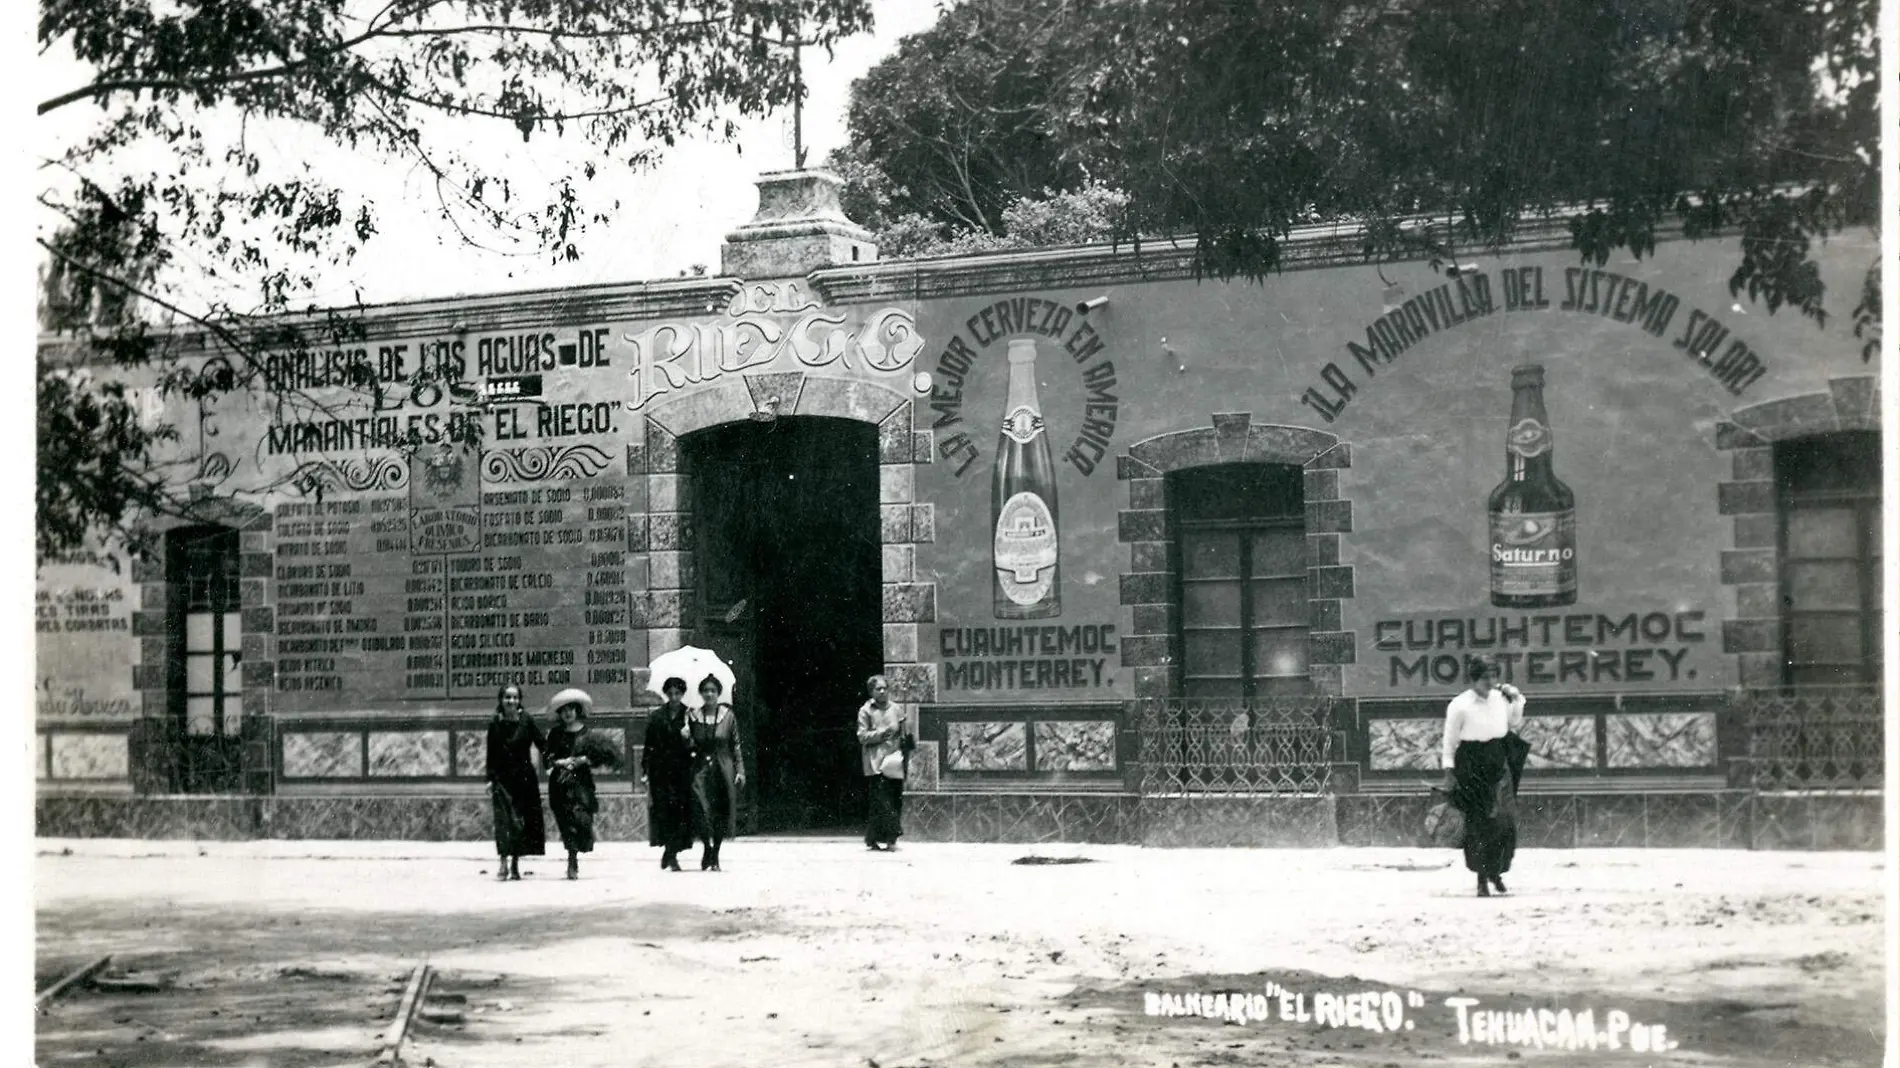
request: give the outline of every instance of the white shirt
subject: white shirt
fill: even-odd
[[[1523,694],[1512,687],[1515,698],[1507,697],[1499,688],[1493,688],[1488,695],[1481,697],[1473,690],[1466,690],[1448,704],[1442,752],[1443,769],[1453,768],[1455,749],[1463,741],[1485,741],[1503,737],[1508,732],[1518,730],[1523,724],[1525,701]]]

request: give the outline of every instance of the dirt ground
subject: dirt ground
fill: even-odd
[[[498,884],[479,844],[315,842],[183,843],[39,840],[35,877],[39,985],[104,952],[137,971],[174,973],[170,991],[143,994],[78,992],[38,1018],[38,1064],[251,1066],[367,1064],[410,970],[426,957],[460,998],[462,1019],[421,1024],[403,1055],[411,1066],[969,1065],[1486,1064],[1874,1065],[1885,1047],[1883,858],[1879,855],[1617,850],[1520,852],[1507,898],[1477,899],[1453,853],[1421,850],[1148,850],[1132,847],[915,845],[885,856],[848,841],[739,840],[726,848],[721,873],[661,873],[656,850],[609,842],[567,883],[558,858],[531,859],[521,882]],[[1177,1015],[1217,992],[1226,1020]],[[1030,855],[1084,863],[1016,864]],[[1599,1044],[1566,1048],[1573,1030]],[[1447,999],[1468,998],[1464,1023]],[[1481,1042],[1478,1026],[1505,1031]]]

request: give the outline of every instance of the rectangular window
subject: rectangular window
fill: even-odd
[[[1183,694],[1191,698],[1254,698],[1311,692],[1307,658],[1309,626],[1302,471],[1286,465],[1242,464],[1193,469],[1169,476],[1177,526]]]
[[[169,578],[176,592],[172,632],[174,652],[170,687],[173,716],[190,736],[237,736],[241,728],[241,618],[239,592],[239,544],[237,532],[221,528],[194,528],[170,534],[168,557]]]
[[[1881,511],[1878,435],[1871,432],[1848,432],[1793,440],[1776,445],[1775,466],[1780,516],[1781,583],[1785,682],[1793,686],[1877,685],[1881,674]]]

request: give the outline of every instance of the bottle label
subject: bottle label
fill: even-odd
[[[1042,415],[1027,405],[1017,407],[1006,415],[1003,424],[1003,434],[1020,443],[1027,444],[1044,431],[1044,423]]]
[[[1043,499],[1034,492],[1015,493],[1004,504],[998,517],[994,542],[994,563],[1000,587],[1011,602],[1024,606],[1035,605],[1048,596],[1052,587],[1057,559],[1057,540],[1053,516]]]
[[[1552,449],[1553,437],[1549,427],[1534,418],[1526,418],[1513,425],[1507,434],[1507,449],[1512,453],[1527,458],[1535,457]]]
[[[1557,597],[1575,594],[1577,582],[1574,510],[1540,513],[1494,513],[1490,517],[1492,587],[1495,595],[1518,597]]]

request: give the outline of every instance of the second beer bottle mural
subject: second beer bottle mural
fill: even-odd
[[[1035,342],[1031,339],[1010,340],[1008,352],[1009,371],[1007,395],[992,482],[994,595],[995,617],[1003,619],[1032,619],[1058,617],[1061,613],[1055,470],[1037,392]]]
[[[1556,477],[1553,467],[1553,437],[1543,397],[1544,371],[1540,365],[1522,365],[1512,371],[1513,400],[1506,444],[1507,475],[1490,495],[1488,502],[1492,597],[1494,607],[1539,608],[1574,604],[1578,593],[1574,492]]]

